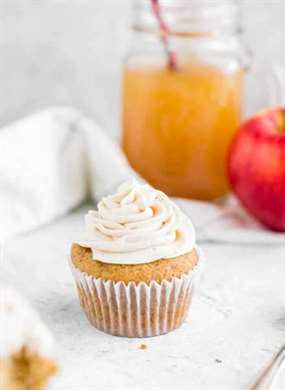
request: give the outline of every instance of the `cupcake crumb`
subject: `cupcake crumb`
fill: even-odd
[[[145,350],[149,347],[145,344],[142,344],[138,347],[140,348],[138,349]]]

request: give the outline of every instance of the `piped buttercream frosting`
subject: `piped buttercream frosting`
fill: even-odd
[[[168,196],[146,184],[141,184],[133,180],[122,184],[114,194],[105,197],[98,203],[98,209],[89,211],[85,217],[85,232],[77,244],[92,249],[93,259],[106,263],[117,264],[128,264],[133,265],[153,262],[159,259],[169,259],[185,254],[193,249],[195,244],[195,231],[191,221]]]

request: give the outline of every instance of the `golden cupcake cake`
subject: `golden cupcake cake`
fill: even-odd
[[[27,303],[24,299],[12,290],[5,288],[0,288],[0,390],[46,390],[50,378],[57,370],[56,365],[53,359],[53,339],[50,333],[37,314]]]
[[[146,184],[141,184],[135,181],[130,181],[121,185],[115,194],[105,197],[99,202],[97,210],[89,211],[85,218],[85,229],[80,239],[72,245],[70,263],[77,287],[81,304],[91,324],[98,329],[110,334],[129,337],[147,337],[166,333],[180,326],[187,315],[192,296],[194,275],[199,262],[199,254],[195,245],[195,231],[191,221],[165,194]]]

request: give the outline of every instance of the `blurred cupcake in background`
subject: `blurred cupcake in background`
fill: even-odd
[[[76,282],[81,304],[90,322],[98,329],[110,334],[129,337],[144,337],[164,334],[180,326],[187,315],[192,296],[194,275],[200,260],[198,251],[195,245],[195,233],[192,223],[166,195],[148,185],[130,181],[121,185],[115,194],[104,198],[99,202],[97,211],[89,211],[85,218],[85,231],[82,238],[72,245],[70,265]]]
[[[0,289],[0,384],[0,390],[46,390],[50,379],[57,372],[57,367],[54,361],[53,345],[54,343],[53,338],[46,326],[40,319],[37,314],[28,304],[25,300],[14,291],[2,286]]]

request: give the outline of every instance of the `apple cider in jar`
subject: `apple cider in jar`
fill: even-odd
[[[226,195],[229,189],[226,174],[226,164],[228,147],[242,119],[244,73],[244,50],[240,42],[238,31],[238,9],[234,1],[224,0],[219,1],[177,0],[160,1],[160,11],[165,24],[169,26],[168,49],[175,53],[176,66],[170,66],[166,46],[162,44],[160,27],[151,6],[151,0],[136,0],[133,37],[133,44],[126,62],[123,77],[123,130],[122,141],[124,150],[132,167],[154,186],[173,196],[207,200],[216,199]]]

